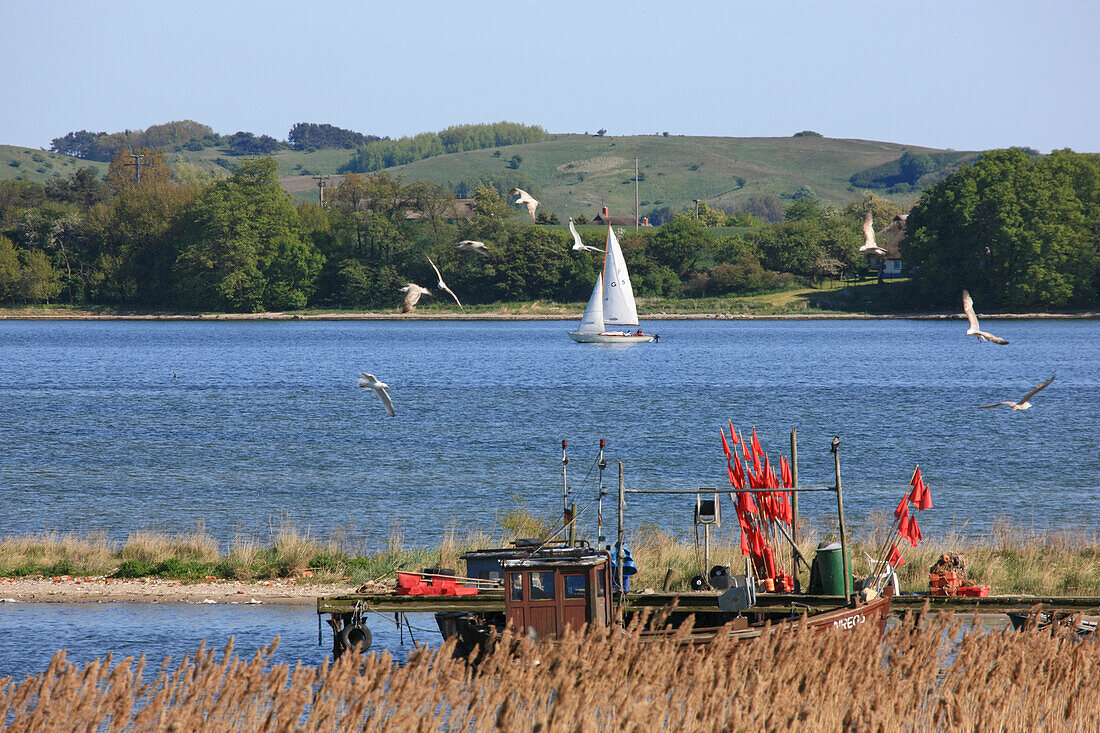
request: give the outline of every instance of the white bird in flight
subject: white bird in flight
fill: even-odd
[[[448,293],[453,297],[460,308],[464,310],[464,308],[456,295],[448,287],[444,282],[438,268],[429,256],[427,259],[437,274],[438,280],[437,286],[442,290]]]
[[[471,240],[464,240],[457,243],[457,249],[465,251],[470,251],[475,252],[484,256],[488,256],[489,253],[486,245],[482,242]]]
[[[865,215],[863,225],[863,230],[865,241],[864,245],[859,248],[859,251],[864,253],[868,252],[880,256],[886,255],[886,251],[877,245],[873,228],[873,217],[872,213],[869,209]]]
[[[1014,402],[1007,401],[980,406],[980,409],[986,409],[1002,405],[1006,405],[1010,407],[1012,411],[1020,411],[1029,409],[1032,406],[1029,401],[1033,396],[1053,382],[1056,376],[1052,376],[1051,378],[1041,383],[1019,400]]]
[[[373,374],[365,373],[360,373],[361,377],[358,381],[358,386],[364,389],[372,389],[378,394],[387,413],[392,417],[395,413],[392,401],[387,391],[389,385],[378,380]]]
[[[519,198],[513,203],[516,205],[524,204],[531,215],[533,221],[535,221],[535,212],[540,202],[532,197],[530,194],[518,188],[512,188],[509,193],[511,195],[517,195]]]
[[[574,242],[572,249],[574,251],[581,251],[586,250],[590,251],[603,252],[603,249],[586,245],[583,242],[575,227],[572,217],[569,217],[569,230],[573,236]]]
[[[979,342],[985,340],[1002,345],[1007,345],[1009,341],[981,330],[973,305],[973,301],[968,291],[964,289],[962,292],[963,309],[969,321],[969,328],[966,334],[976,336]]]
[[[409,313],[413,312],[422,295],[431,295],[430,290],[413,283],[409,283],[399,289],[406,294],[402,306],[401,313]]]

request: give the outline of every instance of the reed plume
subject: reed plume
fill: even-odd
[[[506,631],[476,667],[451,657],[451,642],[433,650],[421,646],[401,665],[388,652],[346,655],[316,667],[272,663],[277,640],[247,660],[237,657],[231,644],[220,654],[204,646],[176,663],[166,660],[156,672],[148,673],[146,659],[98,660],[83,666],[71,664],[60,650],[43,673],[20,682],[0,679],[0,720],[11,730],[185,730],[330,731],[334,730],[605,731],[635,730],[966,731],[1040,730],[1075,731],[1100,729],[1100,646],[1048,632],[988,632],[943,613],[920,628],[910,620],[892,625],[882,637],[869,624],[844,633],[772,630],[741,645],[721,636],[705,646],[683,645],[691,628],[680,628],[670,638],[654,642],[641,633],[641,624],[572,633],[549,643]]]

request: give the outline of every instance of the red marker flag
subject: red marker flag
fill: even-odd
[[[902,499],[894,513],[896,519],[903,523],[907,521],[909,514],[908,505],[909,501],[907,496],[902,498]]]
[[[741,442],[738,437],[731,420],[730,419],[729,424],[731,435],[731,440],[735,446]]]
[[[746,492],[738,494],[738,511],[748,514],[753,514],[757,513],[757,509],[750,494]]]
[[[743,438],[742,436],[739,436],[742,449],[742,453],[745,460],[747,464],[752,458],[750,448],[747,442]]]
[[[752,431],[752,450],[754,455],[763,455],[763,452],[757,437],[754,425]]]
[[[793,474],[789,463],[784,456],[781,456],[780,461],[780,466],[783,485],[786,488],[793,488]]]
[[[739,489],[745,489],[745,475],[739,458],[736,453],[733,456],[733,466],[732,475],[736,482],[735,487]]]
[[[914,516],[910,516],[907,523],[908,525],[906,537],[914,548],[918,543],[923,536]]]
[[[722,440],[723,450],[727,460],[730,460],[732,454],[728,443],[725,436],[724,431],[720,430],[721,440]]]
[[[919,467],[916,467],[910,483],[914,487],[909,497],[919,511],[933,508],[930,492],[924,483]]]
[[[887,557],[887,562],[890,566],[895,568],[906,562],[898,549],[896,544],[892,545],[889,553]]]

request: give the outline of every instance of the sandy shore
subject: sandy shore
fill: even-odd
[[[313,605],[318,597],[354,593],[359,586],[343,584],[313,584],[307,578],[252,582],[221,580],[193,583],[152,578],[132,579],[110,579],[103,577],[74,578],[62,576],[58,578],[0,578],[0,603],[36,602],[55,603],[91,603],[114,602],[139,603],[294,604]],[[387,587],[379,584],[378,591]]]

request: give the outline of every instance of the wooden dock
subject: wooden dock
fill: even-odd
[[[355,594],[318,598],[317,614],[351,614],[357,608],[382,613],[504,612],[504,591],[483,591],[475,596],[420,596],[389,594]],[[973,597],[932,596],[925,594],[904,594],[893,597],[891,605],[894,612],[919,611],[927,601],[929,611],[952,611],[958,613],[1002,613],[1010,611],[1027,611],[1039,603],[1045,611],[1100,615],[1100,596],[1034,596],[1004,595],[979,598]],[[681,612],[719,612],[716,592],[661,592],[628,594],[626,611],[656,610],[674,605]],[[815,613],[834,608],[843,603],[841,596],[773,594],[758,594],[754,612],[782,616],[808,612]]]

